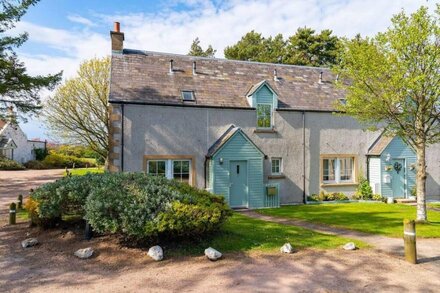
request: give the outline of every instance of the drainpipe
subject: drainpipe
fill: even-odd
[[[121,164],[120,162],[121,168],[121,172],[125,171],[124,170],[124,104],[121,104]]]
[[[306,204],[306,190],[305,192],[306,186],[306,155],[305,134],[305,111],[302,111],[303,137],[303,203]]]
[[[207,158],[208,160],[207,156],[205,156],[204,165],[204,188],[206,191],[207,185],[207,177],[206,179],[207,173],[207,169],[206,171],[207,165]]]

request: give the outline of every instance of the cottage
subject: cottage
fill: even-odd
[[[9,159],[14,160],[20,163],[25,163],[31,160],[35,160],[35,149],[46,149],[46,142],[33,140],[28,140],[26,135],[15,121],[14,117],[15,115],[11,107],[8,112],[8,117],[4,120],[0,120],[0,156],[5,157]]]
[[[179,180],[224,196],[232,207],[258,208],[305,202],[307,196],[321,191],[351,194],[355,192],[360,174],[369,178],[375,192],[396,197],[408,197],[414,182],[414,152],[399,139],[385,137],[379,132],[367,132],[352,118],[335,114],[335,103],[344,103],[344,93],[334,87],[335,76],[327,68],[321,68],[206,58],[128,49],[124,49],[124,35],[117,24],[111,34],[112,54],[110,104],[110,147],[109,164],[111,171],[141,171]],[[440,199],[440,160],[439,144],[428,149],[428,194],[431,199]]]

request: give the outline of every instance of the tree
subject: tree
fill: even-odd
[[[323,30],[317,35],[313,29],[305,27],[303,28],[299,28],[295,34],[289,38],[287,49],[287,58],[286,62],[290,64],[312,66],[328,66],[337,63],[339,52],[339,38],[332,35],[332,30]]]
[[[212,58],[215,56],[216,50],[213,49],[211,45],[210,44],[206,50],[205,50],[201,47],[199,38],[195,38],[197,39],[194,39],[191,45],[190,50],[187,55],[192,56],[208,57]]]
[[[110,59],[107,57],[100,59],[96,58],[83,62],[80,66],[76,76],[74,78],[66,80],[56,91],[54,95],[46,101],[44,111],[45,117],[50,130],[54,135],[62,139],[65,143],[80,144],[87,146],[100,155],[103,160],[107,159],[109,149],[108,138],[109,125],[107,101],[109,90],[110,66]]]
[[[392,18],[392,24],[385,33],[378,33],[375,37],[362,39],[358,37],[352,40],[344,40],[344,51],[341,57],[341,64],[336,67],[336,71],[346,82],[339,82],[346,91],[346,104],[337,106],[346,114],[353,116],[370,129],[378,129],[384,126],[386,134],[398,136],[414,149],[417,155],[416,187],[417,191],[417,221],[427,221],[425,194],[426,188],[426,163],[425,154],[427,146],[440,141],[440,5],[432,16],[426,7],[422,7],[416,12],[408,16],[403,11]]]
[[[28,74],[24,63],[19,61],[14,49],[20,47],[28,38],[28,34],[24,33],[16,37],[4,36],[0,36],[0,119],[5,117],[7,108],[14,106],[20,113],[37,113],[41,108],[41,103],[39,94],[40,90],[45,89],[52,90],[61,79],[62,72],[57,74],[44,76],[32,76]],[[30,6],[34,5],[40,0],[19,0],[15,1],[9,0],[0,0],[0,33],[2,34],[14,27],[16,22],[18,22]]]
[[[239,60],[252,61],[260,61],[262,57],[265,45],[264,44],[264,39],[259,32],[258,34],[253,30],[242,37],[240,41],[235,44],[231,46],[227,46],[224,50],[224,54],[227,59]]]

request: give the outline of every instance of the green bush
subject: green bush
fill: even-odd
[[[21,164],[13,160],[0,156],[0,170],[22,170],[26,168]]]
[[[36,158],[37,161],[41,161],[45,159],[45,158],[49,153],[48,154],[48,149],[46,148],[36,148],[38,149],[34,149],[35,154]]]
[[[32,169],[40,169],[63,168],[73,168],[74,165],[76,169],[77,168],[92,167],[96,167],[96,163],[89,159],[83,158],[79,158],[72,156],[65,155],[53,153],[49,153],[42,161],[33,160],[35,161],[30,161],[25,164],[27,168]]]
[[[348,197],[343,193],[342,192],[326,193],[323,191],[321,191],[319,195],[313,194],[312,195],[308,197],[308,201],[339,201],[348,200]]]
[[[386,201],[386,197],[385,199],[382,195],[378,194],[374,194],[373,193],[372,200],[377,201]]]
[[[34,191],[31,195],[32,200],[37,202],[38,210],[38,216],[43,224],[51,223],[58,220],[68,214],[80,215],[89,222],[95,231],[102,233],[116,233],[133,240],[146,240],[157,236],[176,237],[194,237],[217,230],[231,213],[223,197],[215,196],[206,191],[194,188],[186,184],[168,180],[162,177],[152,177],[142,173],[106,173],[102,174],[88,174],[84,176],[78,176],[66,177],[53,183],[46,184]]]
[[[356,192],[354,196],[355,199],[361,199],[365,200],[372,199],[373,193],[373,192],[368,180],[366,178],[362,177],[360,177],[359,180],[359,184],[357,188]]]

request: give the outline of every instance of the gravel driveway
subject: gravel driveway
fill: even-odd
[[[0,171],[0,221],[8,212],[8,207],[11,202],[16,201],[19,194],[23,194],[25,198],[31,188],[35,188],[45,183],[53,181],[63,176],[64,169],[53,169],[51,170],[32,170],[10,171]]]

